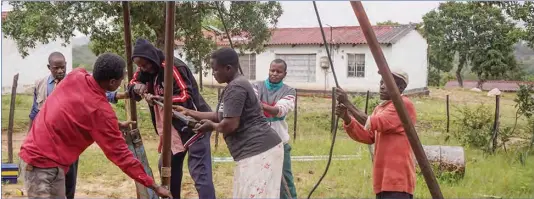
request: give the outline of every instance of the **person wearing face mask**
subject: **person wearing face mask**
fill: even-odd
[[[256,95],[261,102],[261,106],[264,114],[272,129],[274,129],[282,140],[284,144],[283,177],[280,196],[284,199],[289,198],[297,198],[296,188],[294,182],[291,166],[291,147],[289,143],[290,137],[288,131],[288,125],[285,120],[288,113],[290,113],[294,108],[295,104],[296,90],[288,85],[283,83],[283,79],[287,76],[287,65],[285,61],[281,59],[275,59],[270,64],[268,79],[253,84],[254,91]]]
[[[144,39],[138,39],[135,44],[132,56],[133,61],[138,67],[138,68],[128,86],[128,91],[131,95],[130,97],[138,101],[145,98],[149,105],[152,122],[157,133],[160,137],[158,152],[161,153],[163,129],[163,107],[153,103],[153,99],[163,102],[164,92],[164,67],[172,67],[173,71],[173,86],[172,101],[173,105],[179,105],[193,110],[197,110],[203,112],[211,112],[211,109],[200,94],[195,78],[186,64],[175,56],[173,65],[165,66],[165,57],[162,51],[154,46],[148,41]],[[170,186],[171,192],[175,198],[180,198],[181,188],[181,184],[183,173],[183,163],[187,152],[189,153],[188,160],[189,171],[194,182],[195,182],[195,187],[201,199],[215,199],[215,189],[213,184],[212,175],[210,140],[211,131],[203,131],[204,136],[185,149],[184,144],[189,139],[195,134],[191,128],[185,128],[186,124],[178,119],[172,117],[171,140],[171,150],[172,154],[171,163],[171,178]],[[158,165],[161,171],[161,156]]]
[[[106,156],[110,160],[132,179],[155,191],[160,197],[173,197],[168,190],[155,184],[154,179],[147,175],[141,162],[137,160],[126,144],[119,127],[129,126],[132,122],[119,122],[113,109],[106,98],[106,91],[114,91],[120,86],[124,76],[126,64],[120,56],[110,53],[106,53],[97,57],[92,75],[82,68],[78,68],[69,73],[48,97],[47,101],[41,108],[40,113],[36,115],[34,122],[22,144],[19,155],[24,167],[21,168],[24,173],[24,188],[29,198],[66,198],[65,186],[66,180],[65,173],[69,172],[69,168],[89,146],[96,142]]]

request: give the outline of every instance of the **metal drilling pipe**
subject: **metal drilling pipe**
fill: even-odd
[[[123,9],[124,31],[125,51],[127,64],[127,68],[128,82],[132,80],[134,71],[133,72],[132,55],[131,32],[130,19],[130,15],[129,2],[125,1],[122,2]],[[130,97],[129,102],[130,118],[126,118],[128,119],[126,120],[137,121],[137,114],[136,103],[135,99],[131,98]],[[132,125],[132,129],[137,129],[137,123],[134,123],[130,125]]]
[[[175,1],[166,2],[166,10],[165,33],[165,56],[164,79],[164,107],[168,107],[164,109],[163,123],[162,156],[162,167],[161,171],[162,185],[168,189],[170,185],[171,169],[171,134],[172,108],[168,108],[172,107],[173,81],[174,79],[172,75],[174,64],[173,65],[174,52],[173,54],[174,46],[174,34],[175,12]]]
[[[433,198],[440,199],[444,199],[438,183],[430,165],[415,129],[411,121],[406,108],[400,95],[400,93],[391,73],[384,55],[362,4],[361,1],[350,1],[351,5],[361,27],[363,33],[366,39],[370,49],[376,62],[383,80],[385,83],[389,94],[397,111],[399,117],[402,122],[411,147],[417,160],[423,174],[429,190]]]

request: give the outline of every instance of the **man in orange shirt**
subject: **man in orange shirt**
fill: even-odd
[[[376,107],[370,117],[349,102],[346,92],[337,88],[337,99],[339,103],[336,109],[336,113],[344,122],[344,129],[351,138],[356,141],[367,144],[375,144],[374,151],[373,174],[373,187],[377,199],[392,198],[413,198],[413,194],[416,182],[415,169],[415,164],[412,151],[401,121],[393,104],[383,80],[380,83],[380,99],[384,101]],[[402,71],[392,71],[393,76],[400,92],[404,91],[408,83],[408,75]],[[401,96],[412,121],[415,125],[416,119],[416,113],[413,103],[405,96]]]

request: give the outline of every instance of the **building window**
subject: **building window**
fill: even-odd
[[[285,61],[287,65],[287,75],[284,81],[291,82],[302,82],[311,83],[316,82],[316,65],[317,67],[316,58],[316,54],[275,54],[275,58],[281,59]]]
[[[250,54],[248,54],[240,55],[239,58],[241,68],[243,72],[243,75],[250,80],[256,80],[256,54],[254,53]]]
[[[350,77],[365,77],[365,54],[349,54],[347,55],[348,61],[347,76]]]

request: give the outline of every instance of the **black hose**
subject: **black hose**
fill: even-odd
[[[222,7],[220,6],[219,2],[215,2],[216,6],[217,6],[218,14],[224,29],[229,41],[229,44],[232,49],[234,49],[233,43],[231,39],[231,37],[227,28],[222,11]],[[243,73],[242,69],[240,65],[238,65],[239,72],[243,75]],[[224,2],[220,2],[221,4]]]
[[[310,199],[310,198],[313,193],[317,188],[323,179],[326,175],[328,171],[330,166],[334,148],[336,137],[339,120],[339,116],[336,116],[336,121],[334,125],[332,141],[330,149],[329,154],[327,165],[324,172],[309,194],[307,198]],[[333,65],[332,59],[330,53],[327,43],[321,20],[318,11],[315,0],[313,2],[314,8],[322,35],[324,46],[325,46],[328,58],[332,72],[335,82],[337,88],[340,88],[335,71]],[[332,100],[335,100],[335,96],[332,96]]]

